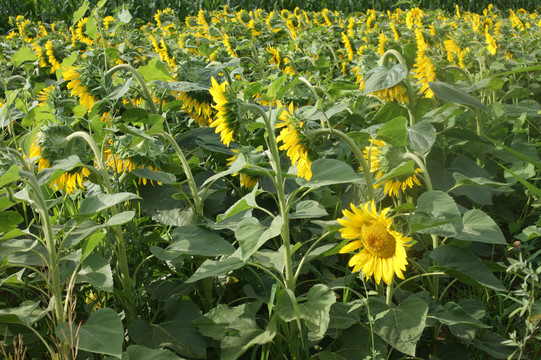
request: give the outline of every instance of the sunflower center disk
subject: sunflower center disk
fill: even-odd
[[[364,247],[374,256],[385,258],[391,257],[395,254],[396,242],[392,235],[383,224],[377,223],[372,223],[362,227],[361,232],[361,237]]]

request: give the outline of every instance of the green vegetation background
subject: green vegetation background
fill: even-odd
[[[541,9],[541,0],[460,0],[456,1],[440,0],[422,0],[400,1],[378,0],[194,0],[108,0],[105,6],[107,11],[112,12],[122,6],[128,8],[134,17],[145,23],[151,20],[157,9],[173,8],[181,18],[197,13],[200,9],[209,10],[217,9],[225,5],[235,8],[249,10],[260,8],[265,10],[280,9],[293,9],[297,6],[303,10],[319,11],[325,8],[342,11],[347,13],[369,9],[373,9],[382,11],[393,10],[400,7],[406,9],[417,6],[424,9],[440,9],[454,12],[457,4],[464,11],[480,12],[491,3],[501,10],[523,8],[531,12]],[[73,12],[77,10],[84,0],[0,0],[0,32],[4,33],[10,29],[9,16],[22,15],[34,21],[39,20],[44,22],[63,21],[70,22]],[[90,4],[94,5],[100,0],[89,0]]]

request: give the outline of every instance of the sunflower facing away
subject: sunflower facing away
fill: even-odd
[[[235,129],[239,126],[237,116],[237,108],[238,106],[235,98],[225,90],[229,83],[225,82],[220,84],[212,77],[212,85],[209,91],[216,105],[214,107],[218,112],[214,121],[210,125],[210,127],[216,127],[215,132],[220,134],[221,142],[227,146],[229,146],[230,142],[234,140]]]
[[[297,168],[297,176],[310,180],[312,176],[311,165],[311,161],[308,154],[309,149],[307,145],[309,141],[302,133],[303,123],[295,118],[294,113],[293,103],[290,103],[289,107],[284,110],[280,116],[281,122],[277,123],[276,127],[281,129],[279,136],[276,138],[277,142],[282,142],[282,145],[278,149],[287,151],[287,155],[291,160],[291,164]]]
[[[392,219],[386,217],[391,208],[385,208],[378,214],[373,200],[358,207],[351,203],[351,211],[343,209],[343,218],[337,220],[343,227],[339,230],[343,238],[351,241],[341,249],[340,253],[352,252],[361,249],[349,261],[349,266],[353,267],[353,272],[361,270],[367,279],[373,276],[378,285],[381,279],[387,284],[391,284],[394,275],[404,280],[403,272],[406,268],[407,262],[406,248],[411,239],[391,229]]]
[[[364,151],[364,156],[370,163],[370,172],[376,172],[376,179],[378,180],[395,168],[402,164],[403,160],[401,156],[397,157],[396,155],[401,153],[395,148],[381,140],[374,139],[371,146],[366,147]],[[414,185],[422,186],[416,174],[422,173],[421,169],[416,168],[414,174],[400,176],[374,185],[375,190],[383,184],[385,193],[392,196],[398,196],[401,190],[403,193],[408,187],[412,189]]]
[[[240,185],[246,189],[252,189],[259,181],[259,176],[252,176],[241,172],[240,175]],[[227,165],[230,166],[237,160],[239,151],[240,150],[234,149],[231,150],[236,154],[226,160],[228,161]],[[239,173],[236,173],[232,175],[235,176],[239,175]]]

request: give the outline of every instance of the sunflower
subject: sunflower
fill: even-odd
[[[207,126],[211,123],[215,113],[216,112],[212,109],[211,102],[212,99],[207,91],[194,91],[189,93],[185,92],[181,92],[176,95],[177,99],[182,100],[183,102],[182,109],[190,115],[196,122],[200,126]]]
[[[66,88],[71,89],[71,95],[78,96],[82,105],[86,108],[89,113],[93,106],[96,102],[96,99],[90,93],[87,86],[83,85],[81,80],[82,76],[80,72],[81,68],[79,67],[69,66],[63,73],[63,78],[67,81],[69,81]]]
[[[112,170],[122,176],[123,175],[136,169],[142,169],[147,168],[153,171],[157,171],[159,170],[150,164],[144,165],[142,161],[138,161],[137,157],[128,157],[124,158],[118,155],[112,153],[111,149],[105,149],[104,151],[105,167]],[[149,179],[143,177],[139,177],[138,184],[146,185],[148,181],[153,185],[154,184],[153,180],[147,180]],[[157,181],[158,186],[163,184],[161,182]]]
[[[348,36],[345,32],[342,32],[341,34],[344,45],[348,56],[348,60],[351,61],[353,61],[354,56],[355,52],[354,51],[350,40]]]
[[[36,97],[37,100],[40,101],[39,106],[44,106],[51,98],[51,94],[54,93],[55,87],[54,85],[51,85],[44,88],[40,91]]]
[[[252,189],[259,181],[259,176],[251,176],[247,174],[243,173],[240,173],[240,185],[246,189]],[[231,150],[236,154],[226,160],[228,161],[227,165],[230,166],[237,160],[239,151],[240,150],[234,149]],[[236,173],[232,175],[235,176],[239,175],[239,173]]]
[[[47,55],[50,65],[51,63],[51,68],[50,73],[52,74],[53,73],[61,67],[61,63],[58,59],[55,53],[55,50],[51,41],[47,41],[46,46],[45,44],[46,54]]]
[[[370,164],[370,172],[376,172],[376,179],[378,180],[384,176],[393,169],[399,166],[402,162],[401,156],[397,157],[397,149],[392,147],[381,140],[374,139],[371,146],[365,148],[364,152],[364,156]],[[422,186],[416,174],[422,173],[421,169],[417,168],[414,174],[391,179],[374,185],[375,190],[384,184],[384,192],[387,194],[395,197],[399,195],[400,191],[404,192],[408,187],[412,189],[414,185]]]
[[[280,116],[281,122],[276,125],[277,128],[282,128],[278,137],[276,138],[277,142],[282,142],[282,145],[278,149],[287,151],[287,155],[291,160],[291,164],[297,168],[297,176],[310,180],[312,176],[311,167],[311,161],[308,154],[309,151],[308,146],[309,140],[302,134],[303,122],[295,119],[294,112],[293,103],[290,103],[289,107],[284,110]]]
[[[487,46],[487,49],[491,55],[495,55],[497,52],[498,46],[496,42],[496,41],[487,30],[485,33],[486,42]]]
[[[268,46],[266,49],[268,53],[270,53],[272,56],[268,61],[270,65],[275,65],[279,66],[281,62],[281,58],[278,49],[275,48],[271,46]]]
[[[214,107],[218,112],[214,121],[210,125],[210,127],[216,127],[215,133],[220,133],[221,142],[227,146],[229,146],[230,142],[234,140],[234,134],[238,127],[237,112],[238,105],[234,96],[226,91],[228,84],[227,82],[220,84],[213,78],[211,79],[212,85],[209,91],[212,96],[214,101],[216,104]]]
[[[50,187],[65,191],[68,194],[72,194],[78,189],[84,189],[83,183],[84,177],[88,177],[90,175],[90,171],[86,167],[82,167],[80,170],[78,169],[65,172],[53,181],[51,182]]]
[[[408,263],[405,249],[412,237],[406,237],[391,228],[392,219],[386,217],[391,208],[385,208],[378,214],[373,200],[358,207],[351,203],[351,211],[343,209],[343,218],[337,220],[343,226],[339,231],[344,239],[352,240],[341,249],[340,254],[362,249],[349,260],[349,266],[353,267],[353,272],[361,270],[367,279],[373,276],[378,285],[381,279],[387,284],[391,284],[394,275],[404,280],[403,270],[404,272]]]

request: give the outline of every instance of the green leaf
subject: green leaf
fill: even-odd
[[[86,24],[86,30],[85,32],[91,39],[95,40],[98,32],[95,22],[94,17],[89,17]]]
[[[217,222],[222,221],[240,212],[257,207],[257,204],[255,199],[257,195],[263,192],[256,187],[252,191],[244,196],[240,199],[234,204],[224,213],[217,216]],[[206,183],[209,181],[207,179]]]
[[[16,53],[11,56],[11,64],[18,67],[23,63],[27,61],[33,61],[37,60],[37,57],[30,47],[21,47]]]
[[[220,236],[212,231],[195,225],[186,225],[175,229],[171,234],[172,239],[172,243],[166,248],[166,252],[177,257],[181,255],[204,256],[214,256],[231,255],[236,249],[228,242]]]
[[[127,347],[126,352],[122,355],[122,360],[182,360],[182,359],[170,351],[166,349],[152,349],[144,346],[138,345],[131,345]]]
[[[378,179],[377,180],[374,184],[383,183],[387,181],[403,175],[406,175],[415,174],[415,161],[413,160],[409,160],[407,161],[402,163],[394,168],[384,176]]]
[[[470,177],[461,173],[455,172],[453,176],[456,182],[455,187],[462,186],[506,186],[509,184],[494,181],[490,179],[483,177]]]
[[[55,333],[59,338],[72,346],[85,351],[113,356],[120,359],[122,355],[122,344],[124,340],[124,331],[121,319],[114,310],[107,308],[102,308],[92,313],[86,322],[79,327],[75,326],[71,326],[66,322],[59,325],[56,329]]]
[[[401,64],[397,64],[389,68],[381,66],[376,67],[368,71],[364,76],[366,80],[364,89],[362,94],[365,95],[381,90],[393,87],[402,81],[407,75],[408,71],[405,65]]]
[[[436,139],[436,131],[432,124],[426,121],[421,121],[414,124],[414,126],[407,129],[408,135],[408,140],[410,148],[415,152],[421,155],[427,154],[430,150]]]
[[[186,279],[186,283],[191,283],[205,278],[217,276],[222,276],[226,275],[231,271],[238,269],[244,266],[244,261],[237,257],[232,256],[218,261],[207,259],[203,263],[187,281]]]
[[[188,92],[197,91],[209,91],[209,86],[198,83],[185,81],[163,81],[157,80],[151,82],[160,88],[172,91]]]
[[[119,193],[108,195],[110,194],[100,194],[86,197],[81,203],[79,211],[80,214],[87,215],[94,214],[98,212],[111,207],[117,204],[125,202],[130,200],[141,199],[140,197],[135,194],[126,192],[119,192]]]
[[[285,82],[290,78],[287,74],[283,74],[282,76],[272,82],[270,86],[269,86],[265,95],[265,98],[270,101],[275,100],[277,92],[283,87]]]
[[[271,321],[267,326],[265,330],[262,330],[258,327],[254,317],[250,318],[243,318],[235,324],[233,329],[222,339],[221,344],[222,351],[221,360],[236,360],[247,350],[254,345],[261,345],[269,343],[273,340],[276,334],[276,326],[275,321]]]
[[[410,227],[410,232],[416,232],[432,234],[446,237],[453,236],[462,231],[463,227],[461,215],[455,202],[450,196],[443,192],[439,191],[427,191],[418,198],[416,212],[407,219]]]
[[[376,137],[394,146],[400,147],[408,145],[408,133],[406,127],[407,119],[401,116],[391,120],[384,125],[377,133]]]
[[[100,291],[113,292],[113,278],[111,268],[109,262],[100,255],[96,254],[90,254],[83,263],[77,275],[77,283],[90,283],[96,290]]]
[[[6,232],[14,227],[24,221],[24,218],[16,211],[4,211],[0,212],[0,232]]]
[[[164,184],[172,184],[177,182],[176,176],[170,173],[163,172],[159,171],[154,171],[148,168],[139,168],[130,172],[138,177],[163,183]]]
[[[0,187],[2,187],[12,182],[16,181],[20,179],[18,168],[16,165],[12,165],[0,178]]]
[[[484,331],[482,340],[476,339],[474,340],[473,345],[477,348],[483,351],[493,358],[498,359],[511,359],[514,353],[516,357],[518,347],[508,344],[509,340],[495,333],[488,331]]]
[[[155,57],[149,61],[147,65],[142,66],[136,70],[142,75],[146,83],[154,80],[161,80],[166,81],[173,78],[170,75],[166,64],[160,61],[158,57]]]
[[[486,287],[498,291],[505,291],[506,289],[501,283],[483,263],[479,259],[466,249],[451,245],[443,245],[433,250],[429,255],[431,259],[437,261],[438,265],[431,268],[430,271],[437,270],[443,271],[449,275],[469,285]]]
[[[101,242],[105,236],[106,234],[102,232],[98,232],[100,233],[95,233],[93,234],[81,244],[81,248],[82,252],[81,256],[81,260],[84,261]]]
[[[128,24],[131,22],[132,18],[132,16],[128,9],[122,9],[118,15],[119,20],[124,23]]]
[[[378,336],[374,336],[369,327],[359,323],[359,319],[354,319],[358,323],[341,332],[341,336],[340,347],[334,352],[327,351],[317,354],[319,360],[364,360],[373,358],[372,348],[378,353],[377,359],[385,359],[387,352],[387,346],[383,340]],[[338,304],[337,302],[333,307]]]
[[[450,301],[443,305],[438,305],[436,308],[429,316],[435,318],[444,324],[449,325],[455,325],[459,324],[468,325],[474,326],[480,328],[490,328],[491,326],[485,324],[477,319],[473,317],[467,312],[458,304],[454,302]]]
[[[124,224],[132,220],[135,215],[135,211],[127,211],[111,216],[108,220],[103,226],[103,227],[116,226]]]
[[[80,6],[78,10],[76,10],[73,14],[73,20],[72,24],[75,25],[85,14],[89,7],[89,3],[88,1],[84,1],[84,3]]]
[[[473,209],[465,213],[463,217],[463,228],[462,232],[454,236],[455,238],[460,240],[480,242],[486,243],[507,245],[507,242],[503,234],[498,226],[490,216],[489,216],[481,210],[477,209]]]
[[[428,306],[423,300],[413,297],[408,297],[397,307],[393,307],[386,310],[382,313],[377,314],[374,324],[374,331],[392,347],[408,355],[415,356],[416,345],[420,338],[425,327],[428,310]],[[378,301],[382,302],[381,306],[387,306],[381,299],[370,298],[371,302]],[[370,305],[371,310],[376,306]]]
[[[287,216],[290,219],[298,219],[317,218],[322,217],[328,215],[327,211],[325,209],[321,204],[316,201],[312,200],[305,200],[296,204],[295,211]]]
[[[19,324],[27,326],[32,326],[36,322],[45,316],[47,311],[39,307],[39,302],[31,301],[30,300],[22,303],[19,307],[15,308],[0,309],[0,324]]]
[[[477,99],[465,92],[461,90],[454,86],[444,82],[435,81],[428,84],[430,88],[434,93],[437,97],[447,102],[457,104],[469,106],[485,111],[490,113],[490,109],[485,105]]]
[[[300,318],[305,320],[309,331],[308,336],[309,340],[313,341],[321,339],[324,335],[329,325],[330,319],[330,308],[336,301],[336,297],[333,291],[323,284],[317,284],[311,288],[306,296],[306,301],[301,302],[299,301],[298,306]],[[294,304],[289,296],[284,295],[277,301],[276,310],[281,319],[287,322],[296,320],[297,317]]]
[[[519,182],[523,185],[534,195],[539,199],[541,199],[541,189],[533,185],[527,181],[511,170],[500,164],[500,165],[504,170],[510,174]]]
[[[309,182],[302,178],[297,178],[296,181],[301,186],[314,188],[329,185],[345,183],[358,183],[362,180],[357,173],[347,164],[341,161],[334,159],[329,159],[326,158],[322,159],[318,159],[312,163],[311,168],[313,175]]]
[[[283,218],[280,216],[276,216],[269,227],[264,226],[254,217],[244,219],[240,222],[235,230],[235,236],[239,243],[242,253],[242,260],[246,260],[260,248],[266,242],[270,239],[279,235],[283,224]]]

